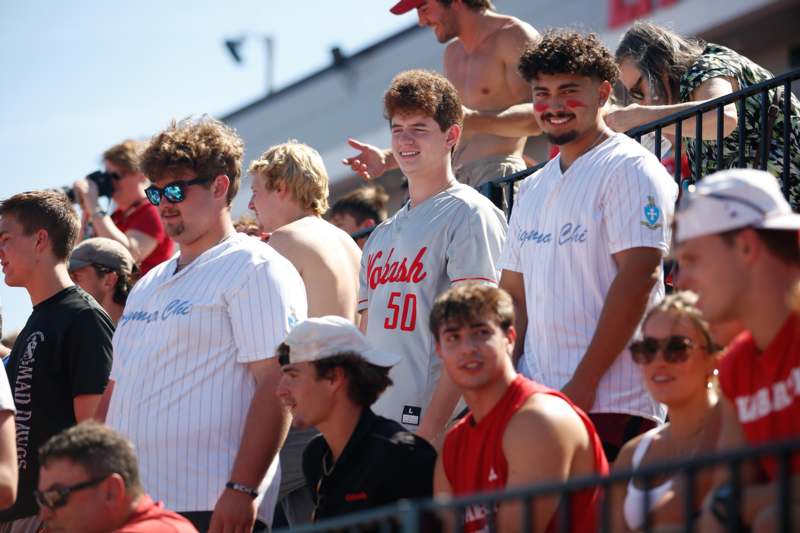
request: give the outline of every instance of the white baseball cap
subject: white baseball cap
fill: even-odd
[[[713,173],[697,183],[696,187],[685,192],[676,210],[675,242],[680,243],[695,238],[746,227],[781,230],[800,230],[800,215],[793,213],[789,204],[783,195],[777,179],[768,172],[754,169],[730,169]]]
[[[377,366],[390,367],[400,362],[400,356],[379,350],[373,347],[365,336],[348,320],[342,317],[330,315],[321,317],[310,318],[300,323],[292,329],[284,342],[291,349],[287,361],[282,359],[281,364],[292,364],[319,360],[347,352],[358,354],[367,362]]]

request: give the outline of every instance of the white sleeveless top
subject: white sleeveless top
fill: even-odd
[[[637,530],[643,527],[645,520],[645,491],[635,486],[632,478],[628,484],[626,495],[624,500],[623,509],[625,520],[629,529],[633,530]],[[632,466],[634,470],[639,466],[654,437],[662,428],[662,425],[651,430],[644,434],[634,450],[632,458]],[[663,483],[649,489],[649,501],[647,511],[651,510],[654,504],[661,500],[664,496],[673,486],[673,480],[669,479]]]

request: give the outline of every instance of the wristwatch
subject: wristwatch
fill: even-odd
[[[103,217],[109,214],[108,213],[107,211],[98,206],[93,210],[92,215],[92,217]]]
[[[723,526],[733,526],[736,531],[741,530],[741,517],[738,509],[733,507],[733,498],[734,492],[732,483],[725,483],[716,488],[713,494],[711,504],[711,511],[716,520]]]
[[[228,481],[225,485],[227,489],[230,489],[235,491],[244,493],[254,498],[258,497],[259,494],[257,490],[244,484],[236,483],[232,481]]]

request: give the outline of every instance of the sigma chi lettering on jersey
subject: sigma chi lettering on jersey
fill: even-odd
[[[668,251],[669,226],[663,222],[671,214],[677,193],[677,187],[659,161],[637,143],[623,134],[617,134],[579,158],[562,174],[557,157],[523,184],[510,222],[509,237],[499,263],[499,268],[523,273],[529,322],[526,334],[522,368],[529,378],[559,390],[569,381],[592,339],[608,290],[618,271],[612,255],[633,247],[650,247]],[[615,361],[600,382],[593,411],[623,413],[663,420],[663,410],[648,395],[626,349]],[[650,295],[650,305],[664,297],[663,283],[657,283]]]
[[[375,403],[373,410],[378,414],[397,421],[411,429],[416,428],[423,418],[441,371],[440,362],[435,354],[433,338],[426,325],[434,299],[454,282],[472,280],[496,283],[499,278],[496,263],[507,229],[503,214],[490,201],[468,186],[457,184],[412,208],[408,204],[374,230],[364,248],[362,258],[358,311],[368,311],[367,336],[377,347],[403,355],[402,362],[392,368],[390,375],[394,383]]]
[[[292,327],[307,314],[305,287],[295,268],[269,246],[245,235],[236,234],[208,250],[179,272],[175,273],[176,258],[155,267],[134,286],[114,337],[114,358],[112,377],[117,381],[108,414],[108,423],[132,440],[138,451],[142,479],[150,494],[177,511],[212,510],[230,474],[240,441],[251,399],[255,391],[255,381],[247,364],[271,358]],[[279,484],[273,483],[278,469],[276,457],[259,489],[268,507],[274,506]]]

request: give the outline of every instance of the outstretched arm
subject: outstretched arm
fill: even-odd
[[[350,167],[356,173],[366,180],[371,180],[381,176],[386,172],[398,168],[398,166],[391,149],[381,149],[375,146],[358,141],[354,139],[348,139],[348,144],[353,148],[359,152],[356,155],[342,160],[343,164]]]

